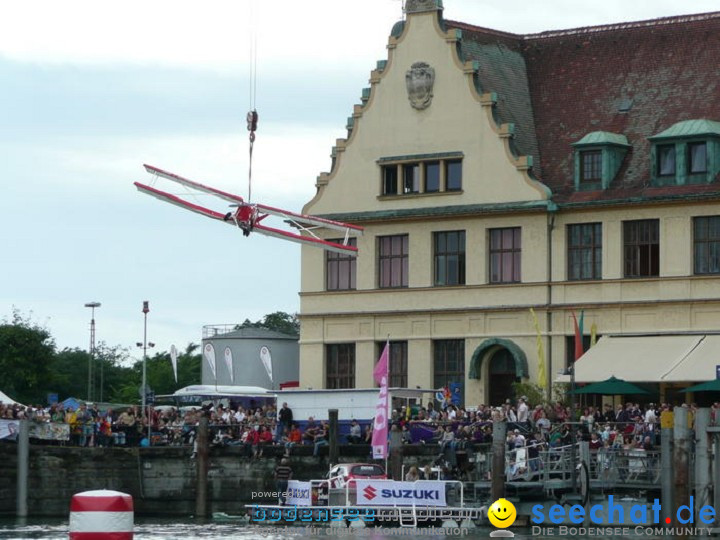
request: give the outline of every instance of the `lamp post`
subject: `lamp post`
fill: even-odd
[[[142,400],[142,410],[141,417],[143,414],[147,418],[148,434],[148,443],[151,444],[151,418],[146,409],[147,387],[147,348],[153,348],[155,344],[147,341],[147,315],[149,312],[149,301],[143,301],[142,313],[144,314],[144,334],[142,343],[136,343],[137,347],[142,347],[143,351],[142,378],[141,394]]]
[[[101,307],[101,302],[89,302],[83,305],[91,310],[90,337],[90,343],[88,367],[88,380],[87,401],[92,401],[93,366],[95,355],[95,323],[94,314],[95,308]],[[102,400],[102,379],[101,377],[100,390],[100,400]]]

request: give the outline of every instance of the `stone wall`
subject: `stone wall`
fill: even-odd
[[[191,449],[186,447],[128,448],[79,448],[31,445],[30,449],[28,510],[30,516],[67,516],[72,494],[95,489],[112,489],[132,494],[137,514],[156,515],[192,515],[195,509],[196,461],[190,458]],[[273,472],[281,453],[281,448],[268,449],[265,457],[253,460],[243,454],[241,448],[211,448],[208,476],[208,511],[235,514],[244,511],[244,505],[250,503],[252,491],[275,491]],[[14,515],[16,506],[17,444],[0,441],[0,514]],[[291,462],[295,478],[301,480],[319,479],[328,471],[327,457],[320,460],[312,456],[312,447],[302,447],[293,450]],[[437,451],[436,445],[404,447],[406,464],[428,463]],[[340,446],[340,462],[368,462],[370,446]]]

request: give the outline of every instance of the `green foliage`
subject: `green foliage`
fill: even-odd
[[[538,404],[547,405],[546,391],[536,384],[532,383],[516,383],[512,384],[514,395],[517,398],[524,395],[528,398],[528,404],[533,406]],[[551,398],[553,402],[557,401],[564,402],[567,391],[567,385],[562,383],[554,383],[551,389]]]
[[[297,315],[279,311],[265,315],[263,319],[253,322],[247,319],[241,324],[235,327],[236,329],[249,328],[262,328],[292,335],[299,335],[300,331],[300,325]]]
[[[535,405],[545,403],[545,391],[539,387],[539,385],[532,383],[514,382],[512,386],[515,398],[518,398],[522,396],[526,396],[528,405]]]
[[[198,349],[198,345],[190,343],[184,353],[178,355],[178,383],[175,382],[170,355],[166,352],[159,353],[148,359],[147,368],[147,377],[148,383],[156,395],[165,394],[171,394],[179,389],[192,384],[199,384],[201,380],[201,354],[194,352]]]
[[[66,348],[58,352],[49,331],[14,310],[11,320],[4,319],[0,325],[0,389],[19,402],[29,404],[45,404],[49,393],[57,393],[60,401],[70,397],[87,399],[89,352],[78,348]],[[114,403],[140,403],[139,389],[142,379],[142,360],[132,360],[127,349],[102,342],[96,346],[93,368],[94,401],[100,400],[100,382],[102,373],[103,401]],[[148,358],[147,365],[148,385],[158,394],[170,394],[182,387],[201,382],[201,356],[198,352],[198,345],[191,343],[178,357],[178,382],[175,383],[169,353],[160,352]]]
[[[22,403],[44,403],[46,384],[50,376],[55,355],[55,344],[48,330],[34,323],[29,317],[24,317],[15,309],[11,320],[4,319],[0,325],[0,388],[12,398]]]

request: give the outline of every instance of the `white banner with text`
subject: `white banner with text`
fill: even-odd
[[[428,481],[406,482],[387,480],[365,480],[355,479],[357,490],[357,505],[362,506],[447,506],[445,494],[446,483],[441,481]]]

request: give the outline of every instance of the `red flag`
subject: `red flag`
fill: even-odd
[[[571,310],[572,315],[574,323],[575,339],[575,349],[574,356],[576,361],[584,354],[582,338],[575,313]]]

